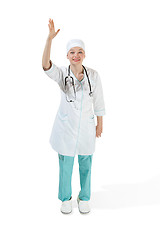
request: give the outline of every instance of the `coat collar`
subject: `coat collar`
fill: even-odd
[[[77,82],[80,83],[84,82],[86,78],[86,74],[84,70],[84,76],[82,80],[80,82],[73,73],[71,69],[70,68],[70,72],[73,78],[76,79]]]

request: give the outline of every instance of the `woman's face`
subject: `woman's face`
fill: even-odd
[[[85,53],[83,49],[79,47],[74,47],[70,49],[67,55],[67,57],[72,65],[77,65],[82,64],[83,60],[85,57]]]

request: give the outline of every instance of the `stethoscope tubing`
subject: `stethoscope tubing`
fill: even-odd
[[[66,89],[67,78],[68,80],[69,76],[72,80],[73,90],[74,88],[75,99],[76,101],[76,93],[75,89],[74,80],[72,76],[70,76],[70,64],[68,67],[68,76],[65,77],[65,91]],[[88,74],[86,69],[82,64],[82,68],[83,67],[87,77],[90,90],[89,95],[91,98],[92,96],[92,91],[90,82]],[[70,101],[67,100],[67,96],[66,98],[67,102],[74,102],[73,100],[68,100]]]

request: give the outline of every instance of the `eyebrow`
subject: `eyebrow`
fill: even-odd
[[[74,51],[75,50],[71,48],[70,51]],[[82,50],[84,49],[80,49],[78,50]]]

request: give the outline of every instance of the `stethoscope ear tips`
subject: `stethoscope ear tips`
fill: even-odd
[[[91,98],[93,96],[93,92],[90,92],[89,95]]]

